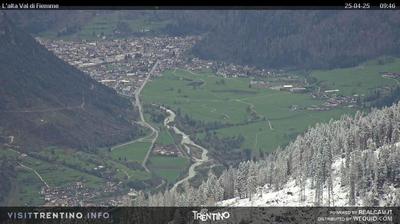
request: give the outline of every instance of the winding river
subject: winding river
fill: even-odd
[[[188,135],[176,127],[175,125],[171,126],[170,123],[174,121],[175,121],[176,115],[173,111],[169,109],[162,106],[160,106],[161,109],[168,113],[168,115],[164,120],[164,124],[168,129],[172,129],[175,133],[182,136],[181,143],[180,143],[185,149],[190,150],[189,146],[193,146],[198,148],[202,150],[202,154],[200,159],[193,158],[195,162],[190,166],[188,173],[188,175],[174,184],[170,191],[174,191],[179,185],[192,178],[198,173],[195,169],[195,168],[201,165],[209,160],[208,155],[207,157],[208,150],[192,141]]]

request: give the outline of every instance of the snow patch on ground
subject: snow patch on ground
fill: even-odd
[[[285,206],[289,207],[302,206],[316,206],[315,201],[315,189],[312,188],[311,184],[311,180],[310,178],[306,180],[305,191],[305,196],[302,201],[300,195],[301,188],[294,179],[290,179],[283,187],[282,190],[277,191],[266,185],[262,188],[261,192],[254,194],[251,201],[247,198],[243,199],[235,198],[222,201],[217,203],[217,206],[237,206],[241,207],[262,206]],[[333,191],[331,196],[331,200],[328,200],[328,190],[327,185],[324,186],[321,206],[349,206],[349,186],[341,186],[341,164],[345,162],[345,158],[337,158],[332,165],[332,175]],[[384,206],[386,200],[390,194],[389,192],[388,195],[382,195],[381,197],[380,204]],[[363,201],[358,197],[356,197],[356,206],[363,206]],[[379,156],[380,149],[377,149],[374,155]],[[397,189],[392,186],[391,190],[395,191]],[[400,142],[395,144],[398,147],[400,147]]]
[[[305,200],[301,200],[300,194],[301,188],[299,185],[297,185],[294,179],[290,179],[283,187],[282,190],[275,191],[267,185],[263,187],[262,191],[254,195],[251,201],[247,198],[245,199],[241,199],[235,198],[226,200],[219,203],[217,205],[226,206],[290,206],[315,206],[315,189],[311,189],[311,179],[306,180],[305,193]],[[333,174],[333,194],[331,197],[331,201],[329,204],[328,197],[328,191],[327,186],[324,187],[323,192],[323,205],[338,206],[345,206],[348,201],[347,193],[348,187],[341,187],[340,178],[340,167],[343,159],[340,158],[335,161],[332,166]]]

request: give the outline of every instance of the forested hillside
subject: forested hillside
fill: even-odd
[[[149,196],[148,201],[141,192],[137,201],[138,205],[162,206],[167,205],[189,206],[194,205],[212,205],[216,202],[232,198],[241,199],[258,200],[254,196],[265,191],[282,191],[288,194],[294,194],[285,188],[290,181],[299,189],[298,194],[292,196],[302,202],[312,200],[313,205],[335,205],[335,201],[342,200],[347,205],[382,206],[400,206],[400,145],[395,143],[400,142],[400,103],[391,107],[380,110],[375,110],[365,116],[358,112],[354,117],[343,116],[340,120],[318,125],[308,131],[282,150],[277,150],[273,153],[267,155],[265,159],[255,162],[251,161],[243,162],[236,168],[230,168],[226,170],[218,177],[212,174],[197,189],[186,185],[182,192],[168,191]],[[312,191],[312,198],[306,198],[305,190]],[[341,173],[333,175],[335,170]],[[339,183],[340,187],[334,185]],[[262,187],[261,191],[257,187]]]
[[[203,21],[210,19],[215,21],[203,40],[194,47],[193,53],[201,58],[210,59],[269,68],[288,68],[301,69],[346,67],[355,65],[365,60],[384,55],[400,55],[400,12],[362,11],[226,11],[216,18],[212,17],[204,17]]]
[[[0,183],[0,192],[1,192],[0,197],[0,201],[2,204],[8,194],[12,187],[12,183],[11,179],[15,177],[15,169],[14,162],[16,161],[4,160],[0,160],[0,179],[2,180]]]
[[[28,34],[14,26],[8,17],[0,13],[0,41],[1,45],[0,52],[0,136],[4,139],[0,142],[21,146],[21,150],[37,149],[41,147],[54,146],[70,147],[78,149],[94,149],[101,146],[107,146],[132,139],[140,134],[140,128],[132,122],[137,118],[137,113],[129,100],[120,96],[112,89],[97,82],[84,73],[62,61],[38,43]]]

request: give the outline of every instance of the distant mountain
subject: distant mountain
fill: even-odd
[[[70,147],[84,149],[95,149],[96,147],[107,146],[130,139],[140,135],[140,128],[132,122],[139,116],[129,100],[121,97],[112,89],[97,82],[84,73],[62,61],[38,43],[28,34],[16,27],[7,16],[0,12],[0,95],[0,135],[3,143],[12,140],[13,144],[21,146],[21,149],[35,149],[47,146],[53,146]]]

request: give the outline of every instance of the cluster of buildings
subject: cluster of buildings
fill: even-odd
[[[129,194],[127,195],[122,195],[119,193],[122,190],[121,183],[116,183],[108,181],[101,190],[96,190],[88,187],[83,183],[79,181],[62,187],[42,187],[40,194],[44,197],[45,202],[44,206],[69,206],[67,207],[76,206],[127,206],[131,205],[132,198]],[[105,195],[108,195],[106,200],[104,200]]]
[[[169,156],[175,157],[182,156],[182,154],[174,144],[169,144],[171,145],[155,145],[152,151],[152,153],[156,155]]]
[[[183,37],[135,37],[126,39],[102,40],[90,41],[84,40],[72,41],[43,39],[37,38],[38,41],[60,58],[79,69],[87,73],[96,80],[110,87],[115,89],[120,93],[127,96],[132,96],[134,92],[142,83],[156,61],[160,62],[153,74],[158,75],[165,70],[180,67],[191,71],[210,70],[223,77],[274,77],[279,76],[277,72],[260,69],[250,66],[245,66],[205,60],[194,57],[189,59],[185,53],[201,38],[197,36],[187,36]]]
[[[314,111],[325,111],[341,106],[341,107],[345,106],[350,107],[348,108],[355,107],[357,104],[356,97],[354,96],[343,96],[333,95],[331,96],[325,96],[325,102],[320,105],[314,105],[306,108],[307,110]]]
[[[398,72],[381,72],[382,77],[389,78],[393,78],[397,79],[395,78],[400,78],[400,73]]]
[[[198,39],[196,36],[187,36],[185,37],[142,37],[125,39],[105,40],[99,40],[91,42],[83,40],[79,41],[50,40],[46,39],[36,39],[43,45],[63,60],[83,71],[87,73],[96,80],[106,85],[115,89],[122,94],[131,96],[137,88],[142,84],[153,65],[158,61],[159,63],[154,73],[157,74],[165,70],[181,66],[187,62],[184,56],[184,52],[191,48]]]
[[[235,64],[215,61],[206,60],[195,57],[188,60],[183,64],[182,68],[191,71],[205,71],[210,70],[216,74],[225,78],[248,77],[275,77],[281,74],[277,71],[268,70],[264,69],[261,69],[251,66]]]
[[[184,69],[192,71],[207,70],[214,69],[215,65],[216,67],[216,62],[214,62],[197,58],[193,58],[189,60],[183,66]]]
[[[335,96],[327,99],[322,105],[326,107],[330,107],[332,108],[345,105],[350,106],[350,107],[355,105],[356,104],[356,100],[354,97],[348,96]]]
[[[234,64],[218,63],[215,69],[216,74],[225,77],[250,77],[248,76],[255,77],[266,77],[275,75],[276,73],[272,71],[268,71],[265,69],[259,69],[255,67],[251,66],[246,66]]]
[[[306,93],[308,90],[300,84],[294,84],[296,85],[290,84],[277,85],[276,83],[260,80],[251,80],[249,84],[249,87],[254,88],[267,88],[275,90],[286,91],[288,91],[294,93]]]
[[[103,191],[97,191],[87,187],[84,183],[79,181],[62,187],[42,187],[40,194],[44,197],[45,202],[44,206],[95,206],[99,204],[91,202],[102,193],[110,193],[118,191],[118,185],[112,182],[107,182],[104,187]]]

